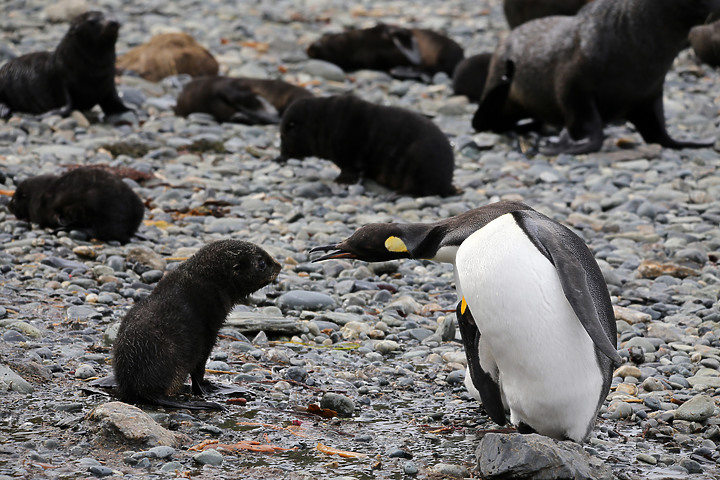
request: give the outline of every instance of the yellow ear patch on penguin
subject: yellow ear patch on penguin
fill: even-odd
[[[462,315],[464,315],[466,310],[467,310],[467,304],[465,298],[463,297],[461,301],[460,311]]]
[[[404,242],[398,237],[394,236],[391,236],[386,239],[385,243],[385,247],[388,251],[392,252],[403,253],[407,253],[408,250]]]

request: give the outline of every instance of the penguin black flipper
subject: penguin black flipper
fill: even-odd
[[[468,307],[463,314],[462,303],[459,303],[457,307],[457,317],[468,365],[469,374],[473,384],[478,391],[480,395],[482,403],[487,413],[494,422],[501,426],[506,424],[507,420],[499,386],[492,378],[490,374],[484,371],[480,365],[478,346],[479,346],[480,333]]]
[[[531,209],[512,212],[517,223],[540,252],[555,266],[564,293],[575,313],[597,348],[617,365],[623,362],[616,349],[616,327],[611,300],[603,279],[602,273],[594,258],[583,241],[568,228]]]

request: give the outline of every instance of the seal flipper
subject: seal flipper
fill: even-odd
[[[486,84],[486,89],[480,101],[477,109],[472,119],[472,126],[475,131],[483,131],[490,130],[496,132],[502,132],[513,128],[515,121],[503,117],[503,111],[509,95],[515,69],[515,65],[513,61],[508,59],[505,63],[505,73],[497,84],[491,86]]]
[[[641,104],[632,112],[627,117],[630,122],[634,124],[640,134],[647,143],[657,143],[664,147],[671,148],[700,148],[712,146],[714,143],[714,139],[710,139],[698,141],[682,141],[676,140],[670,137],[666,129],[662,94]]]
[[[539,251],[555,266],[564,293],[579,320],[597,348],[615,364],[623,363],[615,347],[616,339],[610,338],[614,329],[614,317],[612,317],[612,307],[607,289],[594,287],[588,276],[587,269],[592,269],[602,282],[602,273],[589,252],[585,253],[585,245],[570,230],[535,211],[516,211],[511,214]],[[600,317],[603,313],[610,318],[606,318],[609,333],[603,326]]]
[[[487,413],[494,422],[501,426],[506,424],[507,420],[500,390],[498,385],[492,378],[490,374],[484,371],[480,365],[478,347],[479,345],[480,333],[470,310],[466,308],[463,314],[462,302],[458,304],[456,311],[458,322],[467,360],[468,370],[473,384],[478,391],[480,395],[482,403]]]

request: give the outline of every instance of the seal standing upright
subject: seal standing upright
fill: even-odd
[[[624,119],[632,122],[645,141],[671,148],[706,147],[714,142],[675,141],[667,132],[663,110],[663,85],[665,76],[677,54],[686,46],[688,33],[693,26],[702,23],[709,14],[720,9],[720,0],[593,0],[573,17],[554,16],[534,20],[513,29],[494,53],[483,97],[471,123],[477,131],[489,130],[500,131],[512,129],[518,120],[530,117],[546,124],[565,126],[558,144],[546,149],[548,153],[586,153],[602,148],[604,123]],[[647,55],[647,45],[653,45],[653,55]]]
[[[614,363],[621,361],[616,349],[616,326],[611,302],[601,271],[584,242],[567,228],[519,202],[497,202],[451,218],[428,224],[371,224],[360,228],[352,236],[340,243],[316,248],[311,251],[331,251],[318,259],[353,258],[370,261],[383,261],[400,258],[422,258],[454,263],[459,299],[458,318],[468,361],[466,384],[471,393],[479,397],[493,420],[501,425],[506,423],[505,410],[510,410],[510,421],[522,431],[533,431],[555,438],[582,442],[592,429],[598,411],[609,391]],[[571,389],[566,388],[567,377],[577,380]]]
[[[54,52],[37,52],[21,56],[9,61],[0,68],[0,116],[8,117],[13,111],[37,114],[59,109],[60,115],[67,116],[74,110],[87,110],[99,104],[106,116],[125,112],[129,110],[119,98],[115,84],[115,44],[118,34],[119,22],[107,19],[101,12],[91,11],[76,17]]]
[[[192,392],[199,395],[213,390],[212,384],[204,379],[205,364],[216,341],[217,334],[233,306],[255,291],[273,281],[278,275],[281,266],[261,248],[251,243],[233,240],[226,240],[208,244],[174,270],[166,274],[149,296],[131,308],[121,322],[113,350],[113,369],[120,397],[126,401],[196,409],[221,408],[218,404],[203,401],[183,402],[168,397],[180,391],[189,374],[192,379]]]

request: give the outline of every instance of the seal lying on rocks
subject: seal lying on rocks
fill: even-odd
[[[454,155],[447,137],[431,120],[417,113],[400,108],[383,106],[364,101],[352,95],[343,95],[333,97],[300,99],[294,102],[284,114],[281,124],[281,159],[315,157],[330,159],[342,170],[336,181],[340,183],[354,183],[365,176],[400,193],[415,195],[449,195],[456,192],[452,184],[454,164]]]
[[[67,116],[74,110],[88,110],[99,104],[106,116],[123,113],[129,110],[119,98],[114,81],[115,77],[115,46],[120,23],[106,18],[100,11],[89,11],[75,18],[67,32],[53,52],[35,52],[12,59],[0,68],[0,116],[7,117],[14,111],[38,114],[58,109],[61,116]]]
[[[127,243],[137,230],[144,216],[144,203],[120,177],[99,168],[82,167],[70,171],[60,176],[44,175],[28,178],[19,184],[8,206],[11,212],[19,219],[28,220],[44,228],[84,231],[89,237],[105,241],[116,240],[122,243]]]
[[[478,102],[482,96],[492,55],[491,53],[483,53],[468,57],[459,62],[454,71],[452,79],[453,90],[455,94],[468,96],[469,101]]]
[[[603,144],[603,124],[624,119],[633,123],[646,142],[673,148],[710,146],[712,142],[675,141],[666,131],[663,107],[663,88],[664,78],[678,52],[686,45],[688,33],[692,26],[702,23],[709,14],[720,9],[720,0],[594,0],[572,17],[548,17],[531,21],[513,30],[494,53],[483,97],[471,123],[476,131],[512,129],[518,120],[529,117],[548,124],[565,126],[559,144],[547,149],[548,153],[585,153],[599,150]],[[653,55],[647,55],[648,45],[653,45]]]
[[[463,48],[450,38],[432,30],[414,28],[410,29],[381,23],[371,28],[351,30],[342,33],[326,34],[307,48],[308,56],[334,63],[346,71],[365,69],[386,71],[402,77],[415,76],[421,73],[432,75],[438,72],[444,72],[450,77],[456,65],[464,56]]]
[[[225,240],[206,245],[185,262],[165,275],[150,295],[131,308],[121,322],[113,350],[113,370],[120,398],[126,401],[195,409],[222,409],[220,405],[212,402],[175,400],[169,397],[180,391],[189,374],[192,382],[192,392],[199,395],[212,391],[215,387],[204,378],[206,362],[216,341],[217,334],[233,306],[255,291],[272,282],[279,273],[280,265],[261,248],[251,243],[234,240]]]
[[[311,92],[301,87],[279,80],[221,77],[199,77],[186,84],[178,97],[175,111],[176,115],[185,116],[195,112],[209,113],[219,122],[236,122],[254,124],[266,124],[279,123],[280,117],[291,103],[299,98],[314,97]]]
[[[689,38],[690,43],[696,56],[704,63],[714,67],[720,66],[720,21],[715,21],[709,24],[697,26],[690,31]]]
[[[504,0],[503,5],[504,12],[508,23],[511,29],[516,27],[531,20],[548,16],[563,15],[575,15],[584,5],[593,0]]]
[[[217,75],[219,68],[218,63],[211,53],[196,42],[192,36],[181,32],[173,32],[154,36],[146,43],[134,48],[117,58],[116,66],[120,70],[126,70],[135,72],[143,78],[150,81],[157,82],[168,76],[180,74],[186,74],[196,77],[208,75]]]

